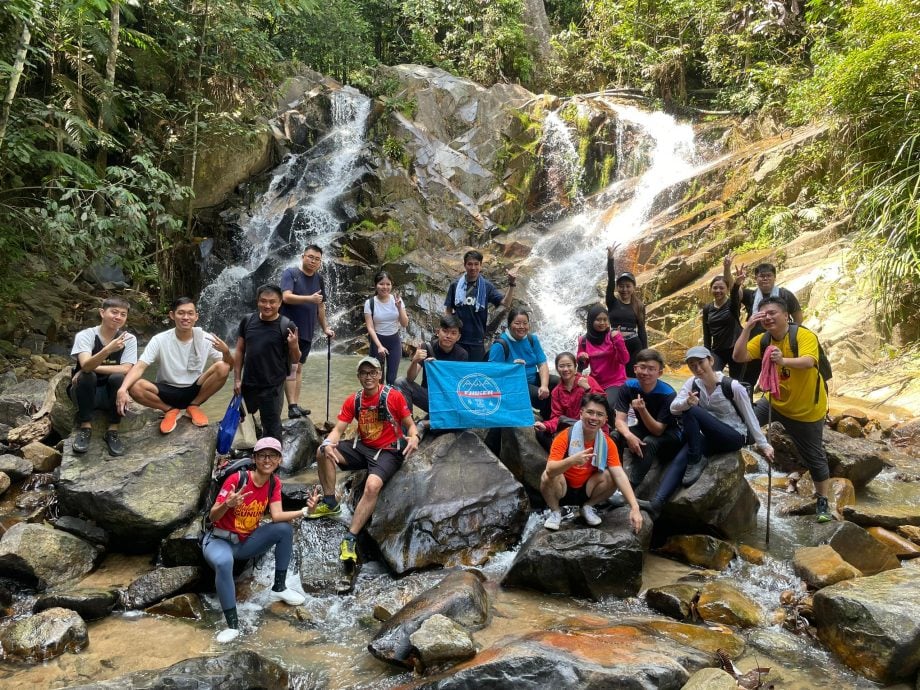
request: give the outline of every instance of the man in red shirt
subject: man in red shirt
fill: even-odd
[[[610,497],[618,487],[630,507],[629,520],[636,534],[641,529],[643,518],[629,481],[620,464],[615,444],[601,429],[609,418],[605,394],[587,392],[582,399],[579,423],[557,435],[550,450],[546,469],[541,478],[540,491],[550,510],[550,515],[544,525],[547,529],[558,530],[561,523],[560,505],[581,505],[581,515],[590,527],[600,525],[602,520],[593,507]]]
[[[355,470],[367,469],[368,475],[361,499],[355,508],[349,532],[341,544],[340,557],[342,561],[357,561],[355,546],[356,538],[374,511],[379,493],[385,484],[400,468],[404,459],[412,454],[418,447],[418,432],[404,397],[397,389],[381,384],[382,369],[378,359],[365,356],[358,364],[357,374],[361,389],[344,402],[334,427],[317,451],[318,474],[323,490],[323,498],[308,518],[317,518],[340,515],[341,508],[335,496],[336,469]],[[340,441],[341,436],[352,421],[357,421],[358,433],[354,440]]]

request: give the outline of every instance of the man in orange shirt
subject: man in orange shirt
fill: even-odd
[[[618,488],[630,507],[629,519],[634,531],[638,533],[644,521],[629,481],[620,464],[615,444],[601,429],[607,422],[609,414],[605,394],[588,392],[582,399],[579,423],[557,435],[551,447],[546,469],[541,477],[540,491],[550,510],[550,514],[544,525],[547,529],[558,530],[561,523],[560,505],[579,505],[581,514],[589,526],[601,525],[602,520],[593,507],[610,497]]]

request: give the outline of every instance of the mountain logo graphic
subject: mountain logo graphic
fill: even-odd
[[[490,416],[494,414],[501,408],[502,393],[498,385],[491,377],[478,373],[467,375],[460,379],[457,385],[456,393],[462,405],[468,412],[480,416]]]

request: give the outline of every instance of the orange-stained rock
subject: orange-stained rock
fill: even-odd
[[[651,620],[641,623],[640,627],[649,629],[667,637],[680,645],[686,645],[703,652],[715,655],[718,650],[723,650],[733,659],[739,657],[745,649],[745,640],[726,626],[718,626],[706,627],[699,625],[675,621],[659,620]]]
[[[701,618],[708,622],[716,622],[737,627],[755,627],[763,623],[763,613],[759,605],[745,594],[726,582],[720,581],[706,584],[702,590],[697,605],[697,610]]]
[[[860,438],[864,436],[863,427],[855,418],[844,416],[836,423],[834,428],[839,432],[853,438]]]
[[[677,535],[669,538],[659,551],[664,555],[673,556],[692,565],[720,570],[726,569],[736,554],[735,548],[727,542],[707,535]]]
[[[748,545],[742,544],[737,547],[738,555],[747,562],[757,565],[760,565],[764,563],[766,555],[763,551]]]
[[[841,581],[861,576],[861,572],[846,561],[829,544],[815,547],[804,547],[796,550],[793,561],[793,567],[796,574],[800,577],[813,589],[820,589]]]
[[[917,544],[920,544],[920,526],[908,525],[902,525],[897,528],[897,533],[907,539]]]
[[[856,504],[856,498],[855,489],[852,482],[848,479],[840,477],[834,477],[830,479],[829,488],[829,499],[835,513],[839,521],[843,519],[842,511],[844,507],[851,506]]]
[[[911,559],[920,556],[920,546],[905,538],[891,531],[881,527],[870,527],[866,531],[881,543],[889,548],[901,559]]]

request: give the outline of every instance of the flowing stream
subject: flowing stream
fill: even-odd
[[[598,281],[605,278],[606,247],[614,242],[624,244],[640,235],[659,196],[669,188],[692,175],[698,164],[692,127],[675,121],[670,115],[658,112],[649,113],[627,106],[610,103],[621,120],[620,132],[628,126],[638,131],[645,141],[640,148],[647,151],[647,168],[634,180],[618,179],[606,190],[598,195],[579,212],[554,223],[534,248],[529,261],[529,272],[533,275],[528,286],[527,299],[539,315],[538,332],[547,355],[552,360],[555,354],[574,347],[577,336],[585,330],[577,308],[596,302]],[[617,174],[621,176],[633,166],[621,135],[617,139]],[[551,127],[552,137],[544,140],[544,144],[566,151],[575,145],[570,141],[559,143],[560,134],[568,129]],[[625,201],[607,205],[609,198],[622,198],[624,184],[635,183],[631,195]]]
[[[206,319],[206,327],[220,334],[230,335],[242,316],[253,310],[255,290],[260,284],[277,281],[283,268],[298,264],[305,245],[312,242],[326,251],[341,231],[343,222],[338,209],[341,196],[349,190],[361,175],[360,154],[366,142],[365,133],[372,100],[352,88],[346,87],[331,94],[332,126],[327,134],[305,153],[290,155],[275,169],[269,188],[257,200],[237,239],[244,258],[239,264],[225,267],[203,291],[200,300],[200,308]],[[335,275],[330,272],[325,275],[330,294],[335,295]]]

